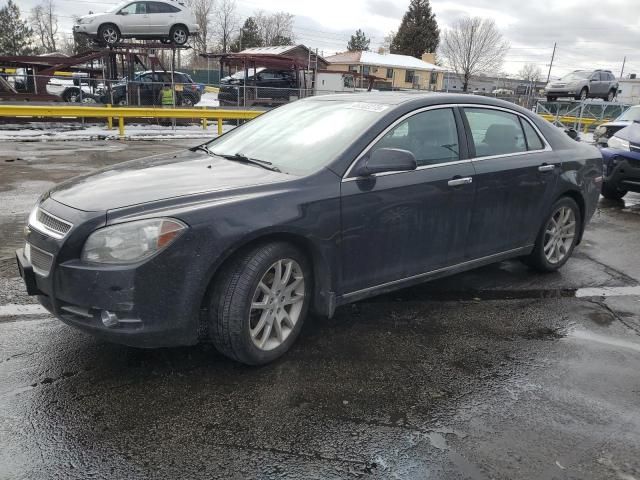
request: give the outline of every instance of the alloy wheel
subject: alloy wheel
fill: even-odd
[[[548,262],[554,265],[562,262],[570,253],[576,233],[576,218],[573,209],[566,206],[562,206],[552,215],[545,229],[544,242],[544,254]]]
[[[187,37],[187,33],[182,29],[176,29],[173,34],[173,39],[176,44],[181,45],[185,43],[186,43]]]
[[[249,324],[250,334],[253,344],[259,349],[265,351],[273,350],[281,345],[291,333],[300,317],[304,303],[305,289],[305,281],[302,268],[295,260],[287,258],[279,260],[270,266],[259,282],[253,296],[249,316]]]
[[[102,35],[105,42],[109,44],[113,44],[117,42],[118,38],[118,34],[114,27],[108,27],[106,28],[105,28]]]

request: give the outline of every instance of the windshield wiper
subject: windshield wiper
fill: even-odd
[[[210,155],[214,155],[213,154],[206,144],[201,144],[203,145],[198,145],[189,149],[192,151],[199,151],[197,150],[203,151]]]
[[[221,154],[214,152],[208,151],[212,154],[232,161],[236,161],[249,164],[256,165],[271,171],[278,172],[282,172],[279,168],[274,166],[271,162],[254,158],[249,157],[239,152],[235,154]]]

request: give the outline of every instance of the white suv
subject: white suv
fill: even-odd
[[[111,45],[115,44],[122,38],[158,39],[166,43],[185,44],[190,36],[199,34],[199,27],[196,23],[194,15],[184,4],[170,0],[134,1],[129,0],[121,3],[105,13],[87,15],[79,18],[77,23],[73,28],[74,33],[85,35],[95,38],[100,42]]]

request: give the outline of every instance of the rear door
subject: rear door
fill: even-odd
[[[459,262],[463,259],[475,192],[473,166],[466,153],[459,114],[453,107],[438,107],[420,110],[395,123],[355,164],[365,161],[372,152],[379,148],[398,148],[411,151],[416,157],[419,169],[406,172],[390,172],[359,178],[346,175],[342,183],[341,203],[342,207],[342,294],[353,295],[369,288],[419,275]]]
[[[156,35],[168,35],[171,27],[175,23],[176,13],[180,11],[178,8],[168,4],[160,2],[147,2],[148,4],[147,10],[149,15],[149,33]]]
[[[476,193],[466,255],[468,259],[476,259],[510,251],[532,245],[553,199],[555,186],[561,171],[559,160],[539,132],[526,117],[508,109],[476,106],[462,108],[471,144],[469,149],[474,151],[474,158]]]

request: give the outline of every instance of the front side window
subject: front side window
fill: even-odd
[[[386,78],[389,79],[393,78],[393,68],[387,68],[386,71]]]
[[[402,122],[389,132],[372,147],[371,152],[381,148],[394,148],[407,150],[412,152],[416,158],[418,167],[450,162],[459,160],[459,149],[457,128],[453,110],[449,108],[430,110],[416,114]]]
[[[466,115],[472,135],[477,157],[482,157],[518,153],[527,151],[525,139],[521,124],[517,115],[498,110],[479,108],[465,108],[464,111]]]
[[[138,6],[141,2],[135,2],[137,3],[132,3],[128,5],[120,10],[120,13],[125,14],[136,14],[137,12]]]

